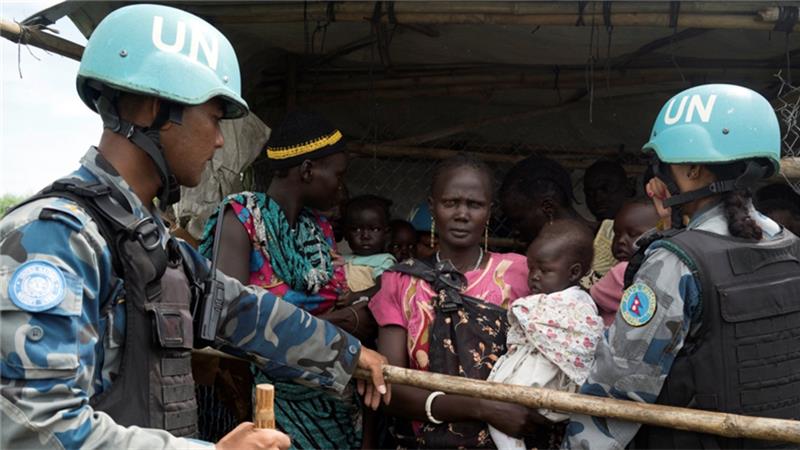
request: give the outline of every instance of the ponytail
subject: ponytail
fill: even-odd
[[[728,223],[728,229],[731,235],[738,238],[757,240],[761,240],[763,232],[761,228],[750,215],[749,204],[749,191],[737,190],[735,191],[727,192],[722,195],[722,200],[724,208],[724,212]]]

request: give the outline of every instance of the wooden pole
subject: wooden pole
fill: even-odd
[[[398,23],[438,25],[456,25],[479,24],[536,26],[559,26],[574,27],[581,17],[584,24],[597,23],[604,23],[604,18],[602,14],[585,13],[580,15],[575,12],[541,14],[537,13],[521,14],[495,13],[433,12],[400,12],[396,11],[394,16]],[[754,10],[750,13],[739,14],[711,13],[686,13],[677,15],[677,28],[738,29],[771,31],[776,23],[766,21]],[[208,19],[214,24],[260,23],[294,23],[304,21],[302,12],[268,13],[249,15],[224,15],[216,13]],[[670,13],[629,12],[615,13],[610,14],[611,23],[616,27],[670,27]],[[362,23],[371,20],[371,13],[359,12],[342,12],[335,15],[335,22],[351,22]],[[384,22],[388,22],[388,17],[384,15],[379,19]],[[323,14],[317,17],[323,19],[327,16]]]
[[[394,8],[396,14],[418,13],[506,14],[518,15],[533,14],[573,14],[578,12],[577,2],[552,1],[521,2],[503,1],[439,1],[435,2],[413,1],[403,1],[395,3]],[[309,20],[328,19],[328,5],[322,2],[314,2],[307,5],[277,4],[258,4],[222,5],[206,6],[201,3],[187,6],[190,11],[206,16],[237,17],[278,17],[282,20],[302,21],[304,11]],[[681,13],[704,14],[715,13],[738,14],[754,14],[765,7],[765,2],[706,2],[684,2],[679,9]],[[670,13],[670,1],[626,1],[615,3],[612,7],[612,13]],[[374,6],[371,2],[336,2],[333,7],[333,14],[336,19],[343,14],[351,14],[371,17]],[[589,12],[592,8],[587,6],[584,11]]]
[[[395,158],[409,158],[423,160],[440,160],[454,156],[462,151],[443,148],[421,147],[375,144],[363,144],[351,141],[348,145],[348,150],[357,156],[366,157]],[[532,154],[532,152],[525,152],[516,154],[484,152],[464,150],[466,152],[486,162],[513,164]],[[596,158],[602,155],[618,154],[618,149],[613,152],[602,151],[592,158],[591,149],[587,149],[587,157],[581,160],[572,158],[559,158],[559,155],[548,154],[547,156],[557,160],[565,169],[586,169],[594,162]],[[639,174],[644,172],[646,166],[633,164],[622,164],[628,174]]]
[[[30,44],[48,51],[79,61],[83,53],[84,47],[65,39],[42,31],[38,29],[21,25],[15,22],[0,19],[0,36],[4,37],[15,44],[20,43],[24,45]]]
[[[256,384],[254,410],[253,414],[254,422],[256,428],[275,429],[274,400],[274,386],[267,383]]]
[[[386,382],[412,386],[449,393],[518,404],[533,408],[544,408],[560,411],[616,419],[669,428],[712,434],[732,438],[744,438],[795,443],[800,444],[800,421],[747,416],[675,407],[563,392],[549,389],[504,384],[420,371],[386,365],[382,367]],[[369,372],[358,369],[353,377],[370,380]]]

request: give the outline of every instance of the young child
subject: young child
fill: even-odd
[[[390,251],[397,261],[404,261],[417,256],[417,250],[418,238],[417,233],[412,224],[404,220],[397,219],[390,222],[390,226],[391,234],[389,248]]]
[[[394,265],[396,261],[393,255],[385,251],[389,234],[389,213],[390,201],[373,195],[363,195],[354,198],[347,202],[344,213],[344,230],[345,238],[352,251],[352,255],[345,255],[345,270],[348,287],[351,292],[358,292],[367,290],[376,286],[376,281],[384,271]]]
[[[602,320],[592,299],[579,285],[579,281],[589,269],[593,254],[593,238],[591,230],[583,223],[570,219],[561,219],[546,225],[527,249],[527,258],[529,271],[528,282],[531,295],[516,300],[508,310],[509,328],[507,337],[508,352],[499,358],[488,379],[492,381],[575,392],[585,380],[593,363],[596,345],[603,333]],[[526,449],[524,441],[512,438],[490,426],[491,436],[498,449]],[[553,422],[567,420],[567,415],[547,410],[539,411]]]
[[[622,296],[624,280],[624,274],[630,259],[637,250],[635,243],[640,236],[656,226],[659,218],[655,208],[651,200],[646,198],[639,198],[625,202],[614,218],[614,236],[611,248],[615,259],[619,262],[604,276],[593,285],[590,289],[591,296],[597,305],[606,327],[610,326],[613,322]]]

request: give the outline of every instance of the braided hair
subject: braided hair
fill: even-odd
[[[750,205],[752,194],[750,188],[743,188],[723,193],[721,199],[723,204],[724,212],[728,225],[728,229],[731,235],[738,238],[754,240],[761,240],[763,236],[763,231],[750,214]],[[744,162],[739,161],[733,163],[721,165],[711,165],[707,166],[711,172],[715,174],[719,180],[728,179],[734,179],[744,171]]]

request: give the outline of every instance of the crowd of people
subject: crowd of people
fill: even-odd
[[[391,200],[372,194],[348,196],[346,137],[325,116],[290,110],[263,146],[273,178],[266,192],[239,192],[226,196],[207,223],[197,249],[169,236],[158,210],[176,200],[176,186],[197,186],[204,163],[223,145],[218,120],[246,115],[247,105],[238,93],[238,64],[226,38],[203,20],[168,6],[137,5],[117,9],[98,26],[87,45],[78,78],[80,97],[103,118],[105,128],[98,146],[89,148],[80,169],[10,212],[0,223],[3,448],[196,448],[215,441],[218,448],[623,448],[634,441],[637,448],[743,448],[759,442],[679,431],[385,383],[380,368],[385,363],[416,370],[605,397],[787,419],[800,419],[795,373],[800,314],[800,200],[787,184],[765,184],[780,167],[780,129],[770,104],[755,91],[732,85],[704,85],[676,94],[660,112],[644,150],[650,162],[641,183],[631,179],[619,162],[602,158],[585,171],[582,184],[590,219],[578,213],[571,174],[554,160],[534,155],[513,165],[495,193],[494,169],[465,152],[437,163],[427,195],[407,217],[393,216]],[[198,405],[190,363],[191,349],[208,345],[251,362],[242,381],[274,384],[276,430],[257,430],[249,421],[213,432],[198,416]],[[156,18],[171,25],[187,23],[218,41],[222,53],[213,66],[152,47]],[[520,253],[489,248],[489,230],[495,203],[525,249]],[[124,77],[116,67],[118,46],[128,48],[139,68]],[[147,75],[153,73],[204,73],[193,83],[162,81]],[[372,371],[372,381],[356,383],[350,378],[356,366]]]

